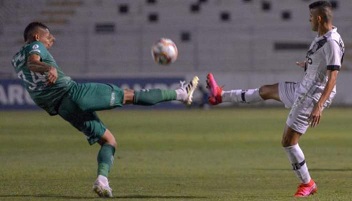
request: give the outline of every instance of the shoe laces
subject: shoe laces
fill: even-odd
[[[190,83],[186,83],[186,81],[180,81],[181,90],[182,89],[186,91],[186,93],[188,93],[191,87],[192,83],[192,80]]]
[[[184,81],[180,81],[180,86],[183,90],[185,88],[186,82]]]

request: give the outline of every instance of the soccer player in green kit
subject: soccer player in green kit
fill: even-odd
[[[112,133],[106,128],[97,115],[95,111],[111,109],[117,107],[121,107],[125,104],[146,105],[154,105],[161,102],[177,100],[191,105],[193,93],[197,86],[199,77],[195,76],[188,84],[181,83],[181,88],[174,90],[167,90],[155,89],[136,91],[129,89],[122,89],[112,84],[92,83],[77,83],[63,73],[48,50],[53,45],[55,38],[50,32],[48,27],[42,23],[38,22],[33,22],[28,24],[24,31],[24,38],[25,44],[17,54],[13,58],[12,63],[18,76],[23,82],[25,87],[36,104],[51,115],[59,115],[80,131],[86,135],[88,141],[91,145],[97,142],[101,145],[97,158],[98,163],[97,178],[93,185],[93,190],[101,197],[112,197],[112,190],[109,185],[108,176],[113,161],[116,145],[116,140]]]

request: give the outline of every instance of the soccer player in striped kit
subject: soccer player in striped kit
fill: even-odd
[[[296,83],[292,82],[282,82],[271,85],[264,85],[258,88],[245,90],[241,89],[226,91],[219,87],[211,73],[207,74],[207,84],[210,91],[209,104],[216,105],[225,102],[248,103],[253,103],[270,99],[276,100],[282,102],[287,108],[291,108],[285,126],[282,139],[282,145],[286,153],[295,173],[301,182],[294,196],[297,197],[305,197],[315,193],[317,190],[317,185],[311,177],[309,173],[304,154],[298,143],[301,136],[305,133],[309,126],[314,127],[318,125],[322,115],[323,109],[330,105],[336,93],[336,80],[342,63],[344,52],[344,44],[336,28],[332,23],[332,7],[330,3],[326,1],[316,1],[309,5],[310,16],[309,20],[313,31],[318,33],[311,44],[304,61],[295,63],[305,69],[305,74],[302,80]]]

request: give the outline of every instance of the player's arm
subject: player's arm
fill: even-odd
[[[330,96],[330,95],[336,84],[337,76],[339,71],[337,70],[328,70],[327,72],[328,76],[328,80],[326,85],[320,98],[316,104],[315,104],[311,114],[309,118],[310,123],[311,127],[314,127],[319,124],[322,113],[323,107],[325,103],[328,99]]]
[[[49,84],[51,84],[55,83],[58,77],[57,70],[56,68],[49,65],[45,63],[40,61],[40,56],[36,54],[32,54],[28,57],[27,62],[27,66],[31,71],[41,73],[46,73],[47,75],[48,80]]]
[[[339,43],[334,40],[328,40],[326,44],[323,48],[324,54],[325,52],[325,56],[327,67],[327,74],[328,80],[323,91],[321,96],[318,101],[314,107],[309,119],[310,119],[310,123],[312,127],[313,127],[319,124],[322,112],[322,110],[323,106],[328,99],[330,95],[336,84],[338,73],[341,67],[343,58],[344,52],[343,44]]]

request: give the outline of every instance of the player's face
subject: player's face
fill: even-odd
[[[48,29],[39,29],[37,40],[43,43],[46,48],[49,49],[53,44],[55,40],[55,38],[50,32]]]
[[[313,9],[311,9],[310,12],[310,20],[309,20],[311,25],[312,31],[318,31],[318,18],[317,11]]]

